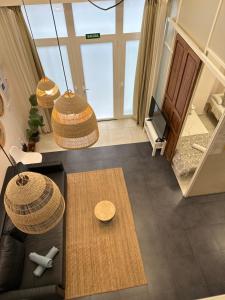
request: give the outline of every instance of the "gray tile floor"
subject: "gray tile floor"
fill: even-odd
[[[162,156],[151,157],[151,146],[147,143],[133,144],[96,148],[79,151],[71,151],[48,153],[44,153],[44,161],[52,161],[61,160],[67,172],[83,171],[115,167],[122,167],[124,172],[127,186],[132,206],[139,241],[146,274],[148,279],[148,285],[115,292],[91,296],[79,299],[87,300],[114,299],[144,300],[148,299],[157,300],[191,300],[225,293],[225,194],[194,197],[187,199],[183,198],[172,170],[168,162]]]

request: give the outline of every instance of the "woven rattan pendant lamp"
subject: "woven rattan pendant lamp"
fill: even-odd
[[[44,75],[38,83],[36,90],[36,95],[38,104],[40,107],[50,109],[48,108],[53,108],[54,104],[54,101],[60,96],[60,92],[58,86],[51,80],[45,76]],[[27,22],[29,26],[30,31],[34,45],[34,48],[37,50],[34,37],[31,26],[28,16],[27,10],[25,5],[24,0],[22,0],[23,5],[26,16]],[[40,66],[42,66],[38,53],[37,51],[37,55],[39,62]],[[42,67],[42,71],[44,72],[43,69]]]
[[[37,101],[39,105],[40,106],[44,108],[52,108],[54,105],[54,101],[59,98],[60,94],[60,92],[58,86],[51,80],[45,76],[38,83],[36,91]]]
[[[55,227],[62,217],[65,209],[65,204],[64,199],[57,185],[48,177],[35,172],[24,172],[20,174],[20,179],[16,176],[11,179],[7,186],[4,198],[4,203],[7,214],[15,226],[22,231],[31,234],[39,234],[44,233]]]
[[[48,177],[38,173],[30,172],[24,172],[20,173],[18,167],[10,158],[5,151],[1,143],[0,147],[17,174],[17,175],[12,178],[7,185],[4,197],[4,203],[6,212],[13,223],[18,229],[29,234],[39,234],[44,233],[55,227],[62,218],[65,208],[65,204],[64,199],[57,185]]]
[[[67,90],[64,94],[55,101],[54,106],[52,113],[52,125],[54,138],[56,143],[61,147],[67,149],[80,149],[89,147],[95,143],[99,139],[99,134],[97,122],[95,114],[91,107],[84,98],[73,92],[69,90],[68,85],[62,54],[60,46],[56,23],[52,6],[52,2],[53,1],[49,0],[54,24],[59,51]]]
[[[61,147],[67,149],[80,149],[89,147],[95,143],[99,139],[99,134],[96,117],[94,111],[84,98],[80,97],[78,94],[68,91],[58,99],[55,103],[52,113],[52,125],[54,138],[56,143]]]

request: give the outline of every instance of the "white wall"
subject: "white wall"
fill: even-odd
[[[26,126],[22,123],[24,123],[20,115],[20,108],[16,105],[11,102],[10,106],[5,108],[5,112],[4,114],[0,119],[3,124],[5,129],[6,139],[6,143],[4,147],[7,153],[11,145],[15,145],[19,146],[20,144],[20,139],[25,140],[25,130]],[[0,152],[0,166],[1,164],[0,171],[0,189],[1,189],[5,174],[5,172],[9,164],[8,160],[7,159],[3,153],[1,149]],[[5,98],[4,101],[6,102]]]
[[[195,92],[193,96],[193,101],[192,103],[194,104],[196,112],[199,114],[203,114],[205,113],[204,108],[207,101],[209,97],[212,93],[214,87],[216,83],[216,79],[215,77],[207,67],[208,66],[204,66],[200,75],[199,79]]]
[[[211,40],[209,44],[209,48],[213,50],[219,57],[224,63],[225,61],[225,39],[222,37],[224,33],[225,23],[225,1],[223,1],[219,12],[213,32]]]
[[[221,193],[225,193],[225,178],[224,174],[225,166],[225,117],[219,121],[220,122],[218,130],[215,134],[213,141],[208,150],[207,156],[200,169],[198,174],[189,191],[188,196],[201,195],[208,194]]]
[[[218,6],[220,0],[182,0],[182,3],[178,22],[181,27],[188,33],[200,48],[204,49],[207,43],[208,39],[214,20]]]
[[[16,74],[15,69],[11,61],[7,57],[8,53],[4,48],[4,44],[0,42],[0,69],[6,76],[8,81],[9,91],[9,97],[7,98],[4,97],[3,100],[5,104],[5,110],[4,114],[0,119],[3,124],[5,128],[6,142],[4,149],[8,152],[9,146],[15,145],[20,146],[20,139],[25,140],[26,136],[25,132],[27,125],[27,121],[29,108],[29,104],[28,100],[27,95],[20,87],[20,74]],[[0,149],[0,190],[1,190],[6,170],[9,164],[6,158]]]

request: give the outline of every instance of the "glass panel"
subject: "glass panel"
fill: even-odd
[[[144,8],[145,0],[140,0],[136,1],[132,0],[125,0],[124,3],[124,21],[123,32],[125,33],[136,32],[140,32],[141,30],[142,21]]]
[[[173,25],[168,22],[167,21],[166,32],[165,37],[165,41],[171,48],[173,39],[175,32],[175,31],[173,27]]]
[[[66,86],[61,63],[60,57],[59,50],[57,46],[51,46],[47,47],[38,47],[38,53],[39,55],[44,69],[45,75],[55,82],[59,87],[59,88],[62,94],[66,91]],[[67,77],[69,89],[74,90],[71,73],[70,68],[66,46],[61,46],[61,49]]]
[[[95,7],[88,2],[82,2],[78,3],[74,3],[72,4],[74,20],[75,24],[76,36],[83,36],[89,33],[100,33],[101,35],[108,34],[115,34],[115,8],[107,11],[103,11]],[[116,1],[110,1],[93,1],[98,5],[105,8],[114,5]]]
[[[126,55],[125,76],[124,97],[124,115],[128,115],[133,114],[133,98],[134,86],[136,69],[138,53],[139,43],[139,41],[130,41],[126,42]]]
[[[26,8],[34,37],[35,39],[46,38],[55,38],[56,36],[54,25],[52,17],[50,5],[48,4],[44,4],[40,5],[26,5]],[[59,37],[64,37],[68,36],[67,31],[63,6],[62,4],[53,4],[53,9],[57,27]],[[23,13],[26,23],[27,19],[24,10],[23,6],[22,9]]]
[[[170,18],[175,18],[177,16],[178,6],[178,0],[172,0],[171,2],[170,13],[170,15],[169,13]]]
[[[84,74],[87,97],[88,101],[93,108],[95,112],[98,119],[111,118],[113,117],[113,50],[112,43],[102,43],[100,44],[93,44],[81,45],[81,50],[83,65]]]
[[[164,98],[165,88],[166,86],[168,73],[170,57],[171,55],[167,47],[165,46],[164,46],[161,60],[158,78],[158,82],[154,97],[155,97],[156,100],[161,109],[163,104]]]

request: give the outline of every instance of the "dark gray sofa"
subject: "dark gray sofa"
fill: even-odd
[[[0,300],[53,300],[64,299],[65,279],[65,266],[64,262],[65,256],[65,213],[63,218],[57,226],[45,234],[37,235],[27,235],[24,242],[25,252],[24,264],[21,281],[19,288],[5,292],[0,292]],[[27,165],[26,168],[30,171],[42,173],[51,178],[59,187],[66,200],[66,176],[62,164],[58,162],[54,163]],[[46,255],[49,250],[53,245],[59,248],[59,252],[55,258],[53,268],[46,270],[42,277],[38,278],[33,275],[33,271],[36,265],[29,260],[28,256],[30,252],[38,252],[39,254]],[[14,175],[14,171],[12,167],[9,167],[6,173],[5,179],[2,190],[0,200],[0,237],[2,238],[8,217],[6,214],[3,203],[3,196],[8,182]],[[4,270],[0,270],[1,273],[4,277]]]

